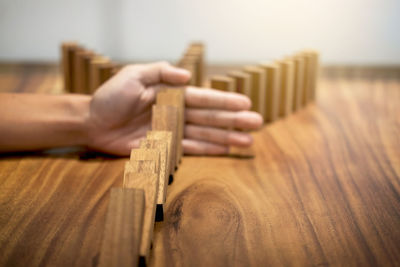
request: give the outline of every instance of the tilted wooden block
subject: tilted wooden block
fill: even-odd
[[[244,72],[238,71],[233,71],[228,73],[228,76],[234,80],[234,82],[235,86],[234,91],[238,93],[243,94],[249,97],[250,99],[251,95],[251,78],[250,74]]]
[[[123,187],[126,187],[126,182],[125,178],[129,172],[141,172],[139,173],[145,172],[154,173],[158,173],[157,168],[157,164],[155,160],[132,160],[134,161],[129,161],[125,163],[124,176],[123,183]]]
[[[158,184],[158,174],[150,172],[126,172],[124,179],[125,181],[124,188],[129,188],[140,189],[144,190],[145,196],[145,207],[142,232],[142,236],[140,244],[139,254],[141,258],[141,261],[148,264],[149,257],[154,228],[155,215],[156,209],[156,203]]]
[[[304,64],[304,58],[296,55],[292,57],[292,60],[294,64],[294,83],[293,104],[293,111],[295,111],[301,108],[302,106],[302,99],[304,87],[304,69],[305,71]]]
[[[131,151],[130,158],[130,162],[137,161],[154,161],[155,163],[155,171],[158,175],[160,168],[160,156],[161,152],[157,149],[137,148],[139,149],[132,149]]]
[[[177,131],[177,146],[176,150],[177,156],[177,163],[180,162],[183,154],[182,143],[184,132],[185,117],[184,116],[185,109],[184,100],[184,91],[183,87],[178,89],[169,89],[162,91],[157,94],[156,101],[156,105],[163,105],[172,106],[176,107],[178,112]]]
[[[210,86],[211,88],[223,91],[230,92],[234,92],[235,90],[235,80],[227,76],[220,75],[216,75],[216,76],[211,77],[210,82]]]
[[[96,56],[90,63],[90,69],[89,74],[90,72],[89,85],[89,90],[91,94],[95,92],[102,83],[102,79],[101,68],[102,66],[106,66],[110,64],[110,60],[108,58],[100,56]]]
[[[146,139],[149,140],[159,140],[167,142],[168,167],[170,181],[174,173],[175,165],[173,165],[172,156],[173,147],[172,149],[173,139],[173,135],[172,131],[148,131],[146,135]]]
[[[265,89],[265,75],[264,70],[260,68],[255,66],[246,66],[243,71],[250,74],[251,76],[251,83],[252,85],[251,90],[252,110],[257,112],[260,113],[264,118],[265,110],[265,100],[266,96]]]
[[[172,132],[172,141],[171,158],[173,169],[174,169],[178,166],[177,157],[177,145],[178,141],[177,137],[178,125],[178,108],[174,106],[158,105],[153,105],[152,110],[152,131],[168,131]]]
[[[281,60],[276,62],[276,63],[280,65],[281,71],[280,95],[280,100],[279,105],[280,103],[279,114],[280,116],[284,117],[288,115],[292,112],[293,102],[293,98],[294,76],[294,71],[293,62],[289,60]]]
[[[120,266],[137,266],[139,261],[140,247],[142,236],[143,223],[145,208],[145,194],[143,189],[113,188],[111,190],[109,203],[106,218],[101,247],[99,262],[98,267]]]
[[[64,82],[64,89],[68,92],[74,92],[74,84],[75,86],[74,77],[75,56],[77,52],[83,50],[82,46],[81,46],[74,42],[64,42],[66,43],[62,43],[61,49],[62,57],[61,55],[62,61],[62,66]]]
[[[157,197],[157,201],[156,221],[163,221],[164,215],[164,205],[166,200],[167,188],[169,177],[169,168],[167,142],[166,140],[153,140],[142,140],[140,143],[140,148],[145,149],[155,149],[159,151],[160,160],[159,169],[159,185]]]
[[[278,64],[270,63],[261,63],[260,66],[265,72],[266,78],[266,91],[264,121],[267,122],[271,122],[277,119],[279,114],[280,88],[280,67]]]

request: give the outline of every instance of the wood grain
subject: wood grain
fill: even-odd
[[[169,167],[168,168],[170,177],[174,174],[175,170],[175,168],[173,160],[172,161],[173,141],[172,136],[173,136],[171,131],[148,131],[146,135],[146,139],[151,140],[159,140],[163,141],[163,140],[167,142],[167,151]]]
[[[139,252],[145,206],[144,191],[140,189],[134,189],[112,188],[110,191],[110,201],[108,207],[102,242],[100,257],[98,267],[123,266],[130,267],[139,265]]]
[[[317,266],[397,266],[400,261],[400,120],[400,68],[349,67],[326,67],[321,74],[315,102],[288,117],[266,125],[254,137],[255,159],[212,157],[186,157],[175,175],[174,183],[168,187],[165,218],[164,222],[156,224],[150,266]],[[127,158],[112,158],[80,151],[63,149],[36,153],[3,154],[0,158],[0,266],[91,266],[97,262],[105,220],[110,188],[122,186],[123,170]],[[47,66],[0,64],[0,91],[58,93],[62,91],[62,82],[56,68]],[[235,68],[217,66],[209,69],[226,73]]]

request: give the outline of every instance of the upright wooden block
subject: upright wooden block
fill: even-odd
[[[106,218],[101,247],[99,262],[98,267],[120,266],[137,266],[139,261],[140,247],[142,236],[143,222],[145,207],[145,194],[143,189],[112,188],[111,190],[109,203]]]
[[[292,58],[294,65],[294,83],[293,104],[293,110],[295,111],[301,108],[302,106],[302,99],[304,87],[304,69],[305,71],[304,64],[304,58],[296,55],[292,57]]]
[[[319,73],[319,54],[317,51],[311,50],[307,52],[311,55],[312,62],[310,86],[310,90],[309,99],[310,101],[314,101],[316,97],[316,91]]]
[[[178,128],[178,108],[174,106],[160,105],[153,105],[152,112],[152,131],[171,131],[172,135],[171,163],[173,167],[174,165],[173,169],[176,169],[178,165],[177,158]]]
[[[265,87],[265,74],[264,70],[258,67],[254,66],[247,66],[244,68],[244,72],[250,74],[251,76],[251,83],[252,85],[251,90],[252,110],[257,112],[260,113],[264,118],[265,110],[265,100],[266,96]]]
[[[108,58],[100,56],[96,56],[90,63],[90,77],[89,82],[90,80],[89,87],[90,93],[94,93],[102,83],[102,80],[101,67],[105,65],[109,65],[110,61]]]
[[[184,126],[185,122],[184,113],[185,112],[184,108],[185,106],[184,101],[184,91],[183,87],[178,89],[169,89],[162,91],[157,94],[156,101],[157,105],[167,105],[176,107],[178,112],[177,131],[177,151],[176,149],[177,157],[177,162],[179,163],[183,154],[182,143],[184,132]]]
[[[280,83],[281,77],[280,67],[278,64],[270,63],[261,63],[260,66],[264,71],[266,76],[265,92],[266,90],[264,121],[267,122],[271,122],[277,119],[279,114],[280,88]]]
[[[172,149],[173,139],[173,135],[172,131],[148,131],[146,137],[147,140],[158,140],[165,141],[167,144],[168,166],[169,180],[171,180],[174,173],[175,166],[173,163],[172,159],[172,155],[173,147]]]
[[[228,73],[228,76],[234,80],[234,82],[235,86],[234,91],[238,93],[243,94],[249,97],[250,99],[251,95],[251,78],[250,74],[244,72],[238,71],[233,71]]]
[[[75,64],[74,71],[74,91],[77,93],[85,94],[89,92],[89,81],[90,63],[92,59],[95,55],[93,51],[87,50],[81,50],[76,53],[76,58],[74,64]]]
[[[169,177],[169,166],[167,150],[167,144],[166,140],[142,140],[140,143],[140,148],[145,149],[157,149],[160,153],[159,176],[159,185],[156,203],[157,203],[156,221],[163,221],[164,215],[164,205],[166,200],[167,188]]]
[[[177,63],[177,66],[184,69],[188,70],[191,74],[191,78],[188,83],[189,85],[196,86],[197,81],[196,80],[197,74],[196,70],[196,66],[194,63],[184,59],[183,59]]]
[[[287,116],[288,115],[292,112],[293,102],[293,98],[294,76],[294,71],[293,62],[289,60],[281,60],[276,62],[279,64],[281,69],[281,75],[280,98],[280,102],[279,115],[283,117]]]
[[[153,236],[154,226],[156,207],[156,201],[158,186],[158,177],[157,173],[145,172],[127,172],[125,175],[125,183],[124,188],[129,188],[140,189],[144,190],[145,196],[145,208],[143,221],[142,236],[140,244],[139,254],[142,262],[149,264],[148,263],[149,257],[151,244]]]
[[[313,68],[313,62],[312,55],[306,52],[301,52],[297,55],[302,58],[304,62],[304,66],[303,85],[303,89],[301,99],[302,97],[302,105],[306,105],[309,102],[311,93],[312,74]]]
[[[235,80],[229,77],[220,75],[215,76],[211,77],[210,82],[210,86],[211,88],[223,91],[230,92],[235,92]]]
[[[64,42],[66,43],[62,43],[61,50],[62,68],[63,72],[64,84],[64,89],[68,92],[74,92],[74,84],[75,86],[74,77],[75,55],[78,51],[82,50],[81,46],[74,42]]]

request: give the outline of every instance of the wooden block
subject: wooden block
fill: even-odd
[[[111,190],[109,203],[106,218],[101,247],[99,262],[98,267],[118,266],[137,266],[139,261],[140,244],[142,237],[143,222],[145,207],[145,195],[143,189],[113,188]]]
[[[177,156],[176,156],[178,164],[181,160],[183,153],[182,142],[184,131],[185,118],[184,117],[184,91],[183,87],[178,89],[167,89],[158,93],[156,99],[157,105],[163,105],[172,106],[176,107],[178,112],[177,131],[177,146],[176,150]]]
[[[280,65],[281,71],[280,95],[279,108],[279,116],[280,116],[284,117],[288,115],[292,112],[293,102],[293,98],[294,76],[294,71],[293,62],[289,60],[282,60],[275,62]]]
[[[156,204],[157,202],[156,221],[163,221],[164,217],[164,206],[166,199],[168,180],[169,182],[169,168],[167,144],[167,140],[142,140],[140,143],[140,148],[147,149],[154,149],[158,150],[160,154],[159,175],[159,184],[157,197]]]
[[[177,166],[177,146],[178,138],[177,140],[178,122],[178,108],[174,106],[158,105],[153,105],[152,110],[152,131],[171,131],[172,135],[171,163],[174,171]]]
[[[124,188],[129,188],[140,189],[144,190],[145,196],[145,209],[144,213],[142,233],[140,245],[139,253],[141,260],[148,264],[150,249],[153,236],[154,226],[156,207],[156,201],[158,186],[158,177],[157,173],[145,172],[127,172],[125,176],[125,183]]]
[[[188,70],[191,74],[191,78],[187,84],[189,85],[196,86],[196,79],[193,77],[197,77],[196,71],[196,67],[195,64],[192,63],[187,61],[182,60],[177,63],[177,67],[179,67]]]
[[[235,80],[229,77],[220,75],[215,76],[211,77],[210,82],[210,86],[211,88],[223,91],[230,92],[234,92],[235,90]]]
[[[67,92],[74,92],[74,68],[75,54],[79,51],[83,49],[81,46],[74,42],[66,42],[62,44],[61,48],[62,52],[62,68],[63,72],[64,88]]]
[[[110,62],[108,63],[107,63],[99,65],[99,81],[100,85],[104,83],[112,77],[116,72],[116,66],[114,63]]]
[[[265,74],[264,70],[258,67],[254,66],[248,66],[244,67],[244,72],[247,73],[251,75],[251,85],[252,83],[251,90],[252,110],[257,112],[260,113],[264,118],[265,110],[265,100],[266,96],[265,87]]]
[[[307,104],[311,98],[310,96],[311,94],[312,72],[313,70],[312,55],[306,52],[301,52],[297,55],[302,58],[304,62],[304,68],[303,85],[303,89],[301,99],[302,97],[302,104],[303,106]]]
[[[149,140],[161,140],[166,142],[167,144],[168,166],[168,173],[171,177],[174,173],[175,166],[172,163],[172,159],[171,161],[172,155],[172,132],[170,131],[148,131],[146,135],[146,139]]]
[[[74,83],[74,89],[76,93],[87,94],[89,91],[88,86],[89,88],[89,81],[90,63],[95,54],[93,51],[87,50],[81,50],[76,53],[76,58],[74,64],[75,64],[74,71],[74,78],[75,76]]]
[[[158,175],[160,168],[160,151],[157,149],[149,149],[140,148],[136,149],[132,149],[131,151],[130,158],[130,162],[137,161],[154,161],[155,163],[155,171]]]
[[[157,173],[157,169],[156,162],[155,160],[132,160],[134,161],[129,161],[125,163],[124,173],[123,186],[124,187],[126,187],[126,183],[125,177],[127,177],[128,173],[133,172],[143,173],[144,172],[153,173]]]
[[[311,50],[307,52],[311,55],[311,67],[312,65],[310,72],[311,72],[310,79],[310,86],[309,101],[314,101],[316,98],[316,92],[317,84],[319,73],[319,53],[316,51]]]
[[[295,111],[301,108],[302,106],[302,99],[304,87],[304,69],[305,71],[304,64],[305,66],[304,58],[300,56],[294,56],[293,55],[292,60],[294,64],[294,82],[293,103],[293,111]]]
[[[250,74],[244,72],[238,71],[233,71],[228,73],[228,76],[234,80],[235,87],[234,90],[235,92],[246,95],[247,96],[250,98],[251,94],[251,78]]]
[[[261,63],[260,66],[264,71],[266,76],[265,106],[264,121],[267,122],[271,122],[277,119],[279,114],[280,88],[280,67],[278,64],[270,63]]]
[[[192,75],[191,79],[189,83],[190,85],[197,86],[201,83],[199,75],[200,75],[198,72],[200,68],[200,61],[198,57],[193,55],[185,55],[181,61],[180,60],[180,65],[185,68],[191,71]]]
[[[90,69],[89,90],[91,94],[95,92],[102,83],[101,71],[100,70],[101,66],[106,65],[107,65],[111,62],[108,58],[101,56],[96,56],[90,63]]]

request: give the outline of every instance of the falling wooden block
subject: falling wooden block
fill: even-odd
[[[140,189],[144,190],[145,196],[145,208],[143,222],[142,233],[139,252],[141,262],[148,264],[152,239],[153,237],[154,226],[156,207],[156,202],[158,186],[158,174],[149,172],[127,172],[124,177],[125,181],[124,188],[129,188]]]
[[[292,57],[292,60],[294,64],[294,82],[293,103],[293,111],[295,111],[301,108],[302,106],[302,99],[304,87],[304,74],[305,66],[304,58],[296,55]]]
[[[265,99],[265,105],[264,122],[271,122],[277,119],[279,114],[280,89],[280,67],[278,64],[270,63],[261,63],[260,66],[264,71],[266,76]]]
[[[184,91],[183,87],[178,89],[169,89],[162,91],[157,94],[156,101],[156,105],[163,105],[172,106],[176,107],[178,112],[177,131],[177,146],[176,150],[177,156],[177,163],[179,163],[183,154],[182,143],[183,136],[184,132],[184,126],[185,122],[184,113],[185,112],[184,107]]]
[[[250,74],[244,72],[238,71],[233,71],[228,73],[228,76],[234,80],[234,82],[235,86],[234,91],[238,93],[243,94],[249,97],[250,99],[251,95],[251,78]]]
[[[136,172],[141,173],[145,172],[150,173],[158,173],[157,169],[157,165],[155,160],[132,160],[134,161],[129,161],[125,163],[124,173],[123,186],[124,187],[126,187],[127,180],[126,182],[125,178],[129,172]]]
[[[283,117],[287,116],[288,115],[292,112],[293,102],[293,98],[294,76],[294,71],[293,62],[289,60],[282,60],[275,62],[280,65],[281,73],[280,93],[279,110],[279,115]]]
[[[258,67],[254,66],[246,66],[243,71],[246,73],[250,74],[251,78],[251,85],[252,83],[251,90],[252,110],[257,112],[260,113],[264,118],[265,110],[265,93],[266,95],[265,88],[265,74],[264,70]]]
[[[176,106],[158,105],[153,105],[152,110],[152,131],[171,131],[172,135],[171,163],[173,167],[172,169],[175,170],[178,165],[177,158],[178,128],[178,109]]]
[[[74,74],[75,58],[75,54],[83,49],[81,46],[74,42],[66,42],[62,44],[61,48],[62,52],[62,62],[62,66],[64,82],[64,89],[68,92],[74,92]]]
[[[76,58],[74,64],[74,78],[75,76],[74,83],[74,92],[84,94],[89,93],[89,81],[90,63],[94,56],[95,58],[95,54],[93,51],[87,50],[81,50],[76,53]]]
[[[170,131],[148,131],[146,137],[147,140],[158,140],[165,141],[167,144],[168,166],[169,180],[172,180],[174,172],[175,166],[172,161],[172,154],[173,148],[172,150],[173,138],[173,133]]]
[[[89,89],[90,93],[94,93],[102,83],[103,78],[102,75],[101,68],[102,66],[106,66],[110,64],[110,60],[108,58],[100,56],[96,56],[90,63],[90,68]]]
[[[210,82],[210,86],[211,88],[223,91],[230,92],[234,92],[235,90],[235,80],[229,77],[220,75],[215,76],[211,77]]]
[[[111,190],[109,203],[106,218],[101,247],[99,262],[98,267],[120,266],[137,266],[139,261],[140,245],[142,238],[143,221],[145,210],[145,194],[143,189],[113,188]]]
[[[159,151],[160,160],[159,169],[159,186],[158,190],[157,199],[156,221],[163,221],[164,217],[164,206],[166,199],[167,187],[169,179],[169,172],[168,151],[167,147],[168,145],[166,140],[142,140],[140,143],[140,148],[145,149],[155,149]]]

